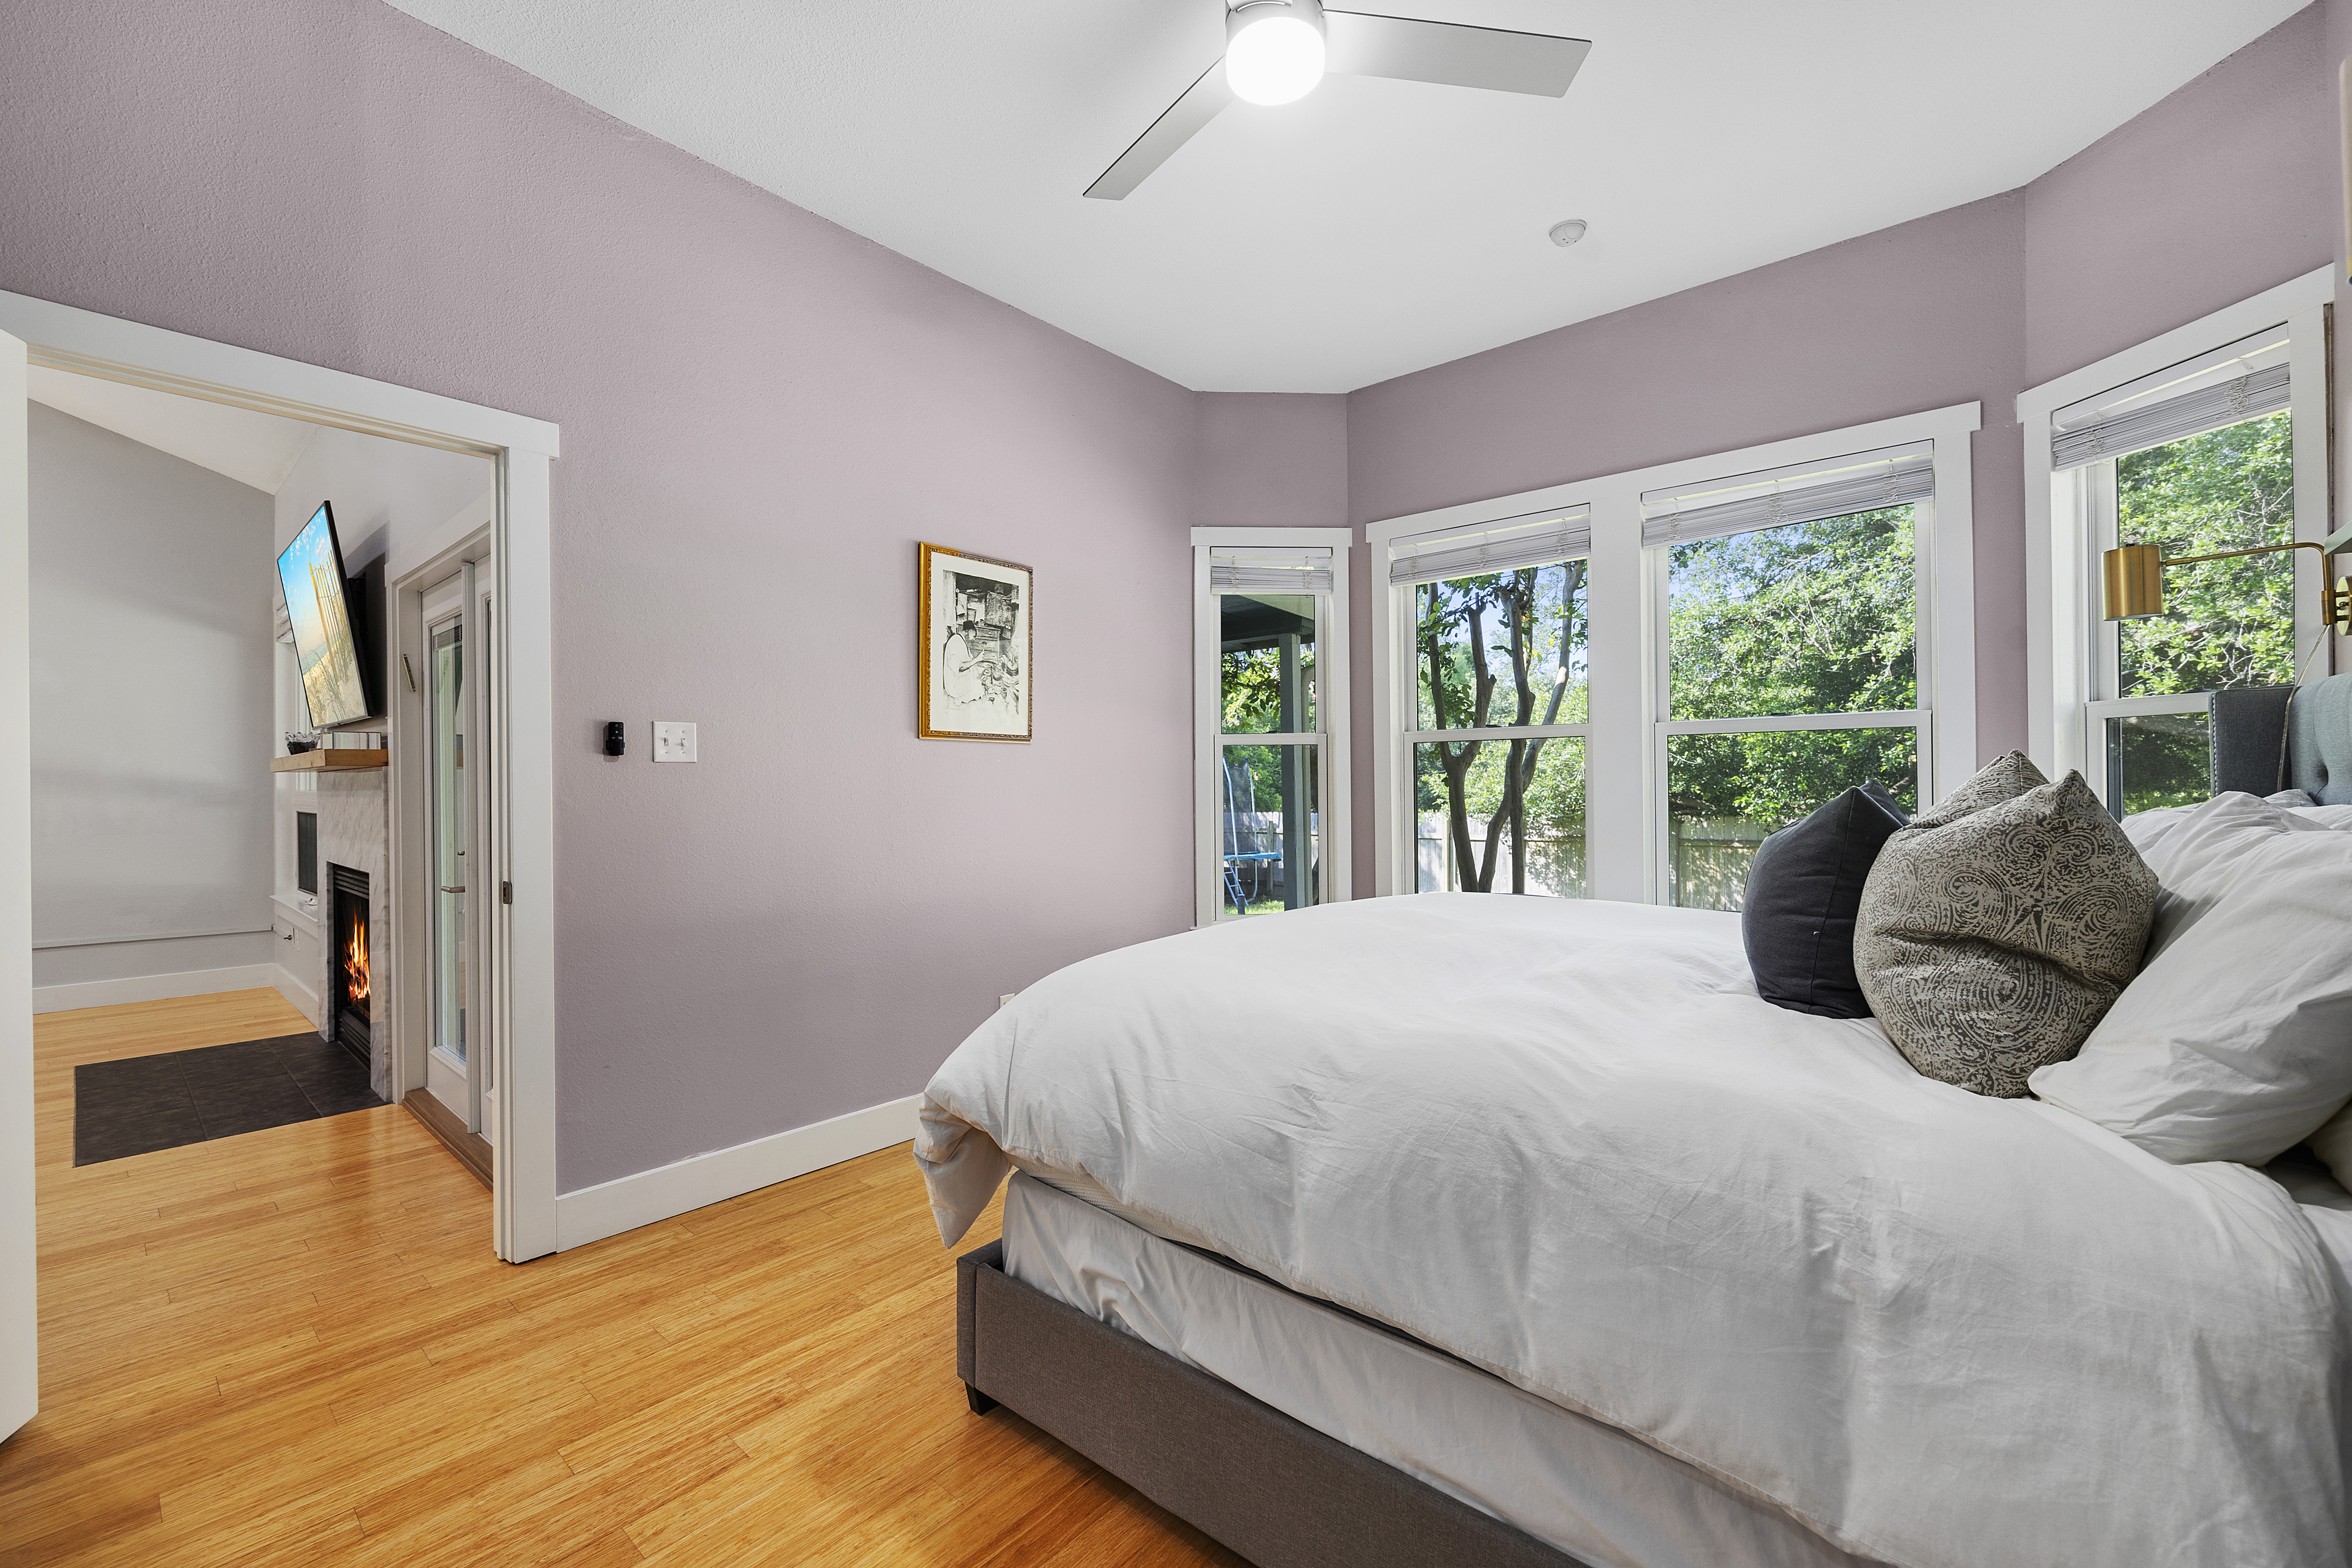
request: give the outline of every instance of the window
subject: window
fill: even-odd
[[[1909,804],[1976,767],[1969,454],[1981,410],[1970,403],[1375,522],[1365,532],[1381,583],[1371,598],[1371,869],[1382,894],[1462,889],[1738,908],[1748,863],[1765,834],[1853,784],[1876,779]]]
[[[299,810],[295,813],[297,849],[297,867],[296,884],[299,891],[314,895],[318,894],[318,813]]]
[[[1644,493],[1643,534],[1659,593],[1664,717],[1658,727],[1665,800],[1662,895],[1673,904],[1725,910],[1740,908],[1748,864],[1765,837],[1848,788],[1875,780],[1912,810],[1920,799],[1929,714],[1921,697],[1925,622],[1920,566],[1927,554],[1934,485],[1933,443],[1924,442],[1818,463]]]
[[[2209,693],[2230,687],[2281,685],[2328,674],[2337,653],[2321,623],[2321,587],[2329,571],[2319,549],[2277,549],[2221,562],[2168,564],[2161,571],[2167,613],[2140,621],[2105,622],[2102,556],[2119,543],[2156,543],[2168,559],[2236,548],[2309,544],[2336,553],[2347,540],[2329,534],[2328,344],[2336,269],[2324,267],[2021,394],[2016,404],[2025,439],[2028,747],[2046,773],[2077,769],[2116,815],[2210,795]]]
[[[1196,584],[1196,835],[1199,846],[1198,923],[1258,917],[1348,896],[1344,659],[1324,651],[1343,649],[1347,529],[1194,529]]]
[[[1416,890],[1500,892],[1579,897],[1587,895],[1585,759],[1590,518],[1582,508],[1570,514],[1398,541],[1391,547],[1391,586],[1400,610],[1410,618],[1416,709],[1404,739],[1411,748]]]
[[[2096,559],[2119,543],[2156,543],[2168,559],[2291,543],[2299,536],[2290,330],[2284,323],[2054,412],[2051,423],[2052,470],[2073,486],[2083,520],[2086,580],[2096,587]],[[2302,606],[2295,551],[2281,551],[2167,568],[2163,615],[2109,622],[2095,603],[2084,612],[2089,691],[2084,711],[2085,770],[2116,814],[2204,800],[2210,792],[2206,694],[2220,687],[2290,685],[2318,632],[2316,603]]]

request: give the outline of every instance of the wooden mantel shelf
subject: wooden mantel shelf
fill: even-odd
[[[300,772],[386,768],[390,752],[386,749],[342,748],[316,748],[311,750],[271,758],[270,768],[272,772]]]

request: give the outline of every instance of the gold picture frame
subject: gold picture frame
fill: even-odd
[[[918,734],[920,738],[1029,742],[1034,729],[1034,572],[1024,565],[922,541],[919,546],[918,636]]]

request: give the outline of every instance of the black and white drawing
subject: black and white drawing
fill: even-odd
[[[919,733],[922,737],[1026,740],[1031,737],[1032,573],[1026,567],[927,544],[920,546],[919,622],[922,631]]]

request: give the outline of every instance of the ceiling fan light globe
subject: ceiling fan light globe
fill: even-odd
[[[1246,21],[1232,33],[1224,60],[1228,83],[1235,96],[1247,102],[1265,106],[1286,104],[1305,97],[1321,80],[1326,69],[1325,37],[1319,29],[1298,16],[1277,14]]]

